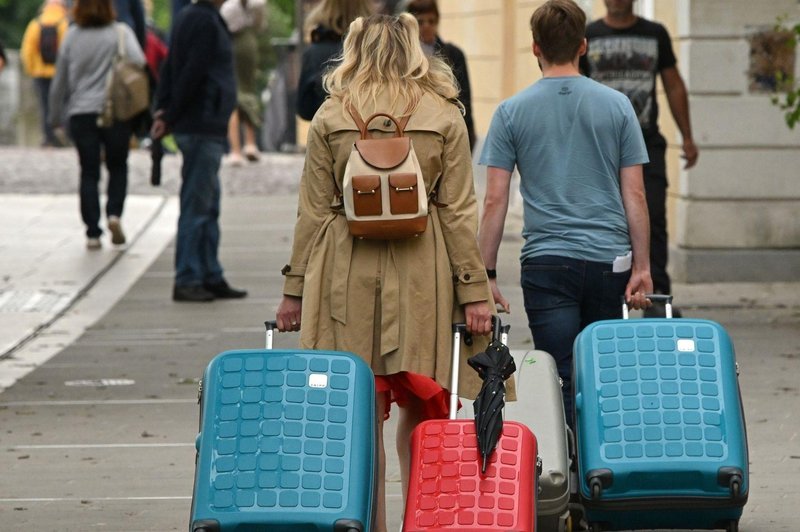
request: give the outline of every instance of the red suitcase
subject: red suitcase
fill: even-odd
[[[402,532],[433,531],[486,532],[495,530],[506,532],[535,532],[535,498],[537,491],[537,442],[532,432],[524,425],[510,421],[504,422],[502,432],[485,474],[481,473],[481,460],[478,447],[474,420],[455,420],[459,392],[457,391],[461,336],[465,329],[462,324],[454,327],[453,368],[451,386],[450,420],[427,420],[418,426],[412,434],[410,479]]]

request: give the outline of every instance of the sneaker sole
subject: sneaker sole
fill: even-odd
[[[112,237],[111,240],[112,244],[119,245],[126,243],[126,238],[122,230],[120,222],[116,220],[112,220],[108,222],[108,227]]]

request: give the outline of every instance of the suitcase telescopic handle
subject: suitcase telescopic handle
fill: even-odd
[[[268,320],[264,322],[266,328],[265,349],[269,350],[273,349],[273,344],[274,332],[277,328],[277,322],[274,320]]]
[[[467,333],[466,323],[457,323],[453,325],[453,357],[451,363],[451,377],[450,394],[449,419],[455,420],[458,407],[458,390],[459,376],[460,354],[462,336]]]
[[[469,337],[467,333],[466,323],[457,323],[453,325],[453,356],[451,366],[450,401],[449,410],[449,419],[454,420],[456,417],[458,406],[458,390],[459,378],[460,354],[462,335],[466,341]],[[499,317],[493,314],[492,319],[492,335],[493,339],[497,339],[506,345],[510,325],[503,325]],[[472,342],[465,342],[469,346]]]
[[[673,296],[666,294],[646,294],[645,297],[653,302],[663,302],[665,305],[665,310],[666,318],[669,319],[673,317],[672,310],[672,304]],[[627,303],[623,294],[621,297],[623,319],[629,319],[629,311]]]

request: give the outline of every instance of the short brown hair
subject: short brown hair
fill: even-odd
[[[530,25],[533,39],[539,47],[545,60],[554,64],[564,64],[573,61],[577,55],[585,36],[586,16],[583,10],[572,0],[549,0],[544,4],[536,9],[530,20]]]
[[[406,11],[415,16],[426,14],[434,14],[437,20],[441,17],[438,8],[436,0],[410,0],[406,6]]]
[[[112,0],[76,0],[75,4],[72,11],[73,15],[73,19],[78,26],[83,27],[100,27],[108,25],[116,20],[116,13],[112,4]]]

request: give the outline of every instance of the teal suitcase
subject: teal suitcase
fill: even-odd
[[[267,349],[226,351],[216,356],[208,365],[201,383],[200,401],[201,407],[200,430],[196,440],[197,460],[190,524],[190,532],[253,532],[267,530],[275,532],[367,532],[372,529],[376,482],[376,435],[374,375],[362,359],[350,353],[327,351]]]
[[[606,320],[587,326],[574,343],[574,384],[579,492],[592,531],[654,529],[721,529],[736,532],[749,491],[747,440],[734,351],[730,337],[721,325],[707,319],[657,319]]]

